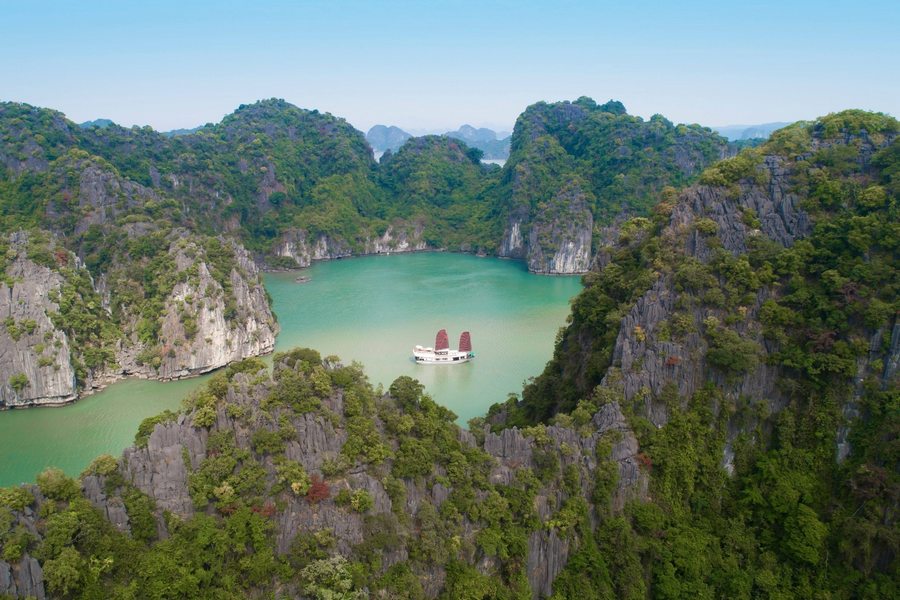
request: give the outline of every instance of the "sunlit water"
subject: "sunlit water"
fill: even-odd
[[[276,350],[303,346],[363,363],[372,384],[388,386],[396,377],[407,374],[420,380],[434,399],[456,412],[462,425],[473,416],[482,415],[492,403],[503,401],[509,392],[519,392],[526,378],[539,374],[551,354],[555,335],[569,311],[569,300],[581,289],[578,277],[547,277],[528,274],[522,263],[466,255],[430,253],[358,258],[318,263],[301,273],[311,281],[297,284],[297,273],[266,274],[265,282],[281,327]],[[167,383],[133,380],[116,383],[104,391],[65,407],[0,412],[0,485],[29,481],[46,466],[57,465],[75,476],[99,453],[117,454],[132,442],[139,421],[168,408],[178,408],[182,397],[206,378]],[[461,331],[470,330],[476,359],[466,364],[425,366],[412,363],[411,356],[414,344],[431,346],[439,328],[447,328],[454,349]]]

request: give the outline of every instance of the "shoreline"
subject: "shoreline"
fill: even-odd
[[[260,272],[273,274],[284,273],[294,273],[303,271],[310,268],[316,263],[367,257],[388,256],[404,254],[417,254],[442,253],[460,255],[469,255],[479,258],[494,258],[500,260],[513,261],[525,264],[525,268],[528,273],[534,275],[557,277],[581,276],[591,271],[589,270],[567,273],[558,273],[535,271],[527,269],[527,259],[480,252],[457,250],[449,250],[445,248],[428,248],[426,249],[398,250],[389,252],[378,252],[354,254],[321,258],[312,258],[309,265],[289,268],[281,267],[270,267],[264,263],[256,265]]]
[[[164,378],[154,377],[138,372],[110,374],[103,374],[98,378],[99,383],[76,393],[73,398],[59,401],[27,403],[0,407],[0,412],[16,410],[47,408],[62,408],[76,403],[80,400],[91,396],[106,389],[111,385],[131,379],[135,379],[163,383],[192,379],[221,369],[237,361],[232,361],[225,364],[196,370],[184,375]],[[262,274],[286,274],[302,272],[312,267],[314,263],[370,257],[377,257],[404,254],[426,254],[439,253],[459,255],[468,255],[478,258],[494,258],[500,260],[526,263],[526,259],[467,251],[438,249],[401,250],[393,252],[380,252],[314,259],[309,266],[292,268],[268,268],[264,266],[257,266]],[[530,275],[550,277],[571,277],[584,275],[587,271],[574,273],[550,273],[529,271],[526,266],[525,270]],[[274,343],[272,348],[267,351],[248,356],[243,359],[267,356],[275,352]]]
[[[275,353],[274,344],[271,349],[261,353],[252,355],[220,365],[194,371],[186,375],[165,378],[151,377],[141,373],[131,373],[123,374],[113,377],[105,377],[103,382],[80,391],[67,400],[0,406],[0,413],[7,411],[48,408],[53,409],[74,405],[80,400],[87,398],[105,390],[110,386],[129,380],[151,381],[163,384],[193,379],[215,372],[241,360],[268,356]]]

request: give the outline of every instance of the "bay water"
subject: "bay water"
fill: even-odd
[[[276,344],[277,352],[300,346],[315,348],[324,356],[337,354],[344,362],[361,361],[372,384],[387,387],[397,377],[404,374],[419,379],[433,398],[457,414],[461,425],[474,416],[483,415],[491,404],[504,401],[510,393],[520,393],[525,380],[540,373],[552,353],[555,336],[569,312],[569,301],[580,289],[580,278],[530,275],[521,262],[446,253],[418,253],[367,257],[320,262],[301,272],[267,274],[263,277],[281,328]],[[71,405],[58,408],[37,408],[0,412],[0,486],[30,481],[46,466],[57,466],[76,476],[100,453],[117,455],[131,443],[140,420],[168,409],[178,409],[182,398],[205,381],[209,376],[168,383],[138,380],[122,381]],[[453,365],[418,365],[411,360],[413,345],[433,346],[436,331],[446,327],[453,349],[462,331],[471,331],[475,360]],[[310,279],[305,284],[295,281],[300,274]]]

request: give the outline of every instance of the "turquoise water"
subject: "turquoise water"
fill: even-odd
[[[463,425],[469,418],[484,414],[492,403],[505,401],[509,392],[520,392],[526,378],[539,374],[552,354],[555,337],[569,312],[569,301],[580,289],[579,277],[548,277],[529,274],[522,263],[463,255],[430,253],[367,257],[316,264],[304,272],[312,281],[298,285],[293,274],[268,274],[266,280],[282,330],[277,341],[279,349],[301,346],[314,347],[324,355],[336,354],[346,361],[357,360],[364,364],[371,383],[388,385],[401,374],[419,379],[435,400],[455,411]],[[461,331],[470,330],[476,359],[468,363],[453,365],[417,365],[411,359],[413,345],[432,346],[438,329],[447,328],[451,346],[455,348]]]
[[[276,346],[277,351],[303,346],[363,363],[372,383],[387,386],[399,375],[416,376],[436,400],[454,411],[463,425],[470,417],[484,414],[489,405],[505,400],[509,392],[519,392],[526,378],[539,374],[551,354],[557,329],[565,323],[570,299],[581,289],[578,277],[546,277],[529,274],[522,263],[456,254],[424,253],[348,259],[318,263],[302,272],[312,280],[301,285],[295,282],[298,273],[266,274],[265,282],[281,327]],[[0,412],[0,486],[30,480],[45,467],[53,464],[76,476],[100,453],[118,454],[131,443],[139,421],[165,409],[179,407],[182,396],[203,383],[204,378],[167,383],[127,380],[69,406]],[[463,330],[471,331],[476,360],[462,365],[425,366],[412,363],[411,352],[415,344],[431,346],[439,328],[447,328],[453,348]]]
[[[107,453],[118,456],[124,448],[132,444],[138,426],[143,419],[169,409],[180,408],[183,396],[206,381],[207,376],[166,383],[134,379],[118,382],[102,391],[65,406],[53,408],[48,407],[14,410],[0,412],[0,486],[33,481],[37,473],[49,466],[58,466],[71,475],[78,475],[99,454]]]

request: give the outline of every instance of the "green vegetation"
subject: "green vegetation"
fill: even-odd
[[[510,158],[504,170],[504,199],[511,211],[522,205],[533,209],[541,202],[550,198],[564,185],[576,179],[584,180],[592,202],[590,207],[596,221],[606,224],[622,212],[647,214],[657,201],[657,196],[666,185],[681,186],[695,179],[704,167],[719,159],[727,146],[727,141],[708,129],[695,125],[675,125],[660,115],[655,115],[648,121],[627,114],[623,105],[613,100],[600,106],[590,98],[582,97],[575,101],[550,104],[541,102],[527,108],[519,118],[513,135]]]
[[[74,130],[60,114],[15,104],[0,104],[0,142],[8,159],[0,178],[0,226],[30,231],[23,247],[0,247],[4,273],[19,252],[62,277],[52,321],[75,341],[79,380],[111,363],[115,342],[133,334],[146,345],[141,361],[157,367],[168,350],[159,340],[165,300],[179,283],[196,284],[201,259],[215,281],[174,308],[188,340],[197,334],[197,303],[222,296],[230,319],[238,315],[230,277],[239,268],[233,244],[216,233],[239,228],[244,244],[264,254],[284,232],[299,229],[357,251],[374,236],[419,230],[430,245],[490,251],[511,211],[554,212],[556,192],[577,183],[600,224],[627,210],[615,240],[603,233],[603,267],[588,274],[545,372],[464,434],[454,423],[456,416],[429,397],[420,382],[401,376],[384,392],[372,388],[361,367],[303,348],[275,355],[271,374],[258,359],[234,364],[185,401],[184,409],[144,420],[134,440],[143,449],[158,424],[197,438],[180,455],[194,516],[179,518],[133,486],[112,457],[99,457],[81,476],[99,481],[106,496],[126,507],[130,532],[117,531],[83,495],[80,483],[54,468],[41,473],[35,486],[0,489],[0,557],[14,564],[28,554],[40,561],[49,595],[64,598],[227,598],[272,596],[421,598],[439,580],[444,598],[530,598],[529,545],[538,538],[566,544],[568,561],[554,583],[552,598],[897,598],[898,394],[888,357],[900,307],[897,269],[900,180],[900,125],[887,115],[848,111],[780,129],[768,142],[713,165],[725,142],[704,128],[628,116],[620,102],[536,104],[519,117],[508,167],[501,171],[480,166],[478,153],[442,136],[414,140],[376,166],[360,134],[342,120],[273,100],[242,107],[219,124],[168,139],[147,128]],[[758,215],[748,199],[776,177],[805,213],[787,248],[768,237],[772,215]],[[495,459],[481,449],[485,427],[521,426],[529,462]],[[81,179],[99,174],[115,179],[122,193],[102,209],[82,194]],[[717,189],[715,204],[704,214],[674,188],[694,180]],[[39,333],[36,321],[5,319],[4,330],[17,342]],[[625,423],[595,437],[596,412],[621,411]],[[112,295],[108,313],[89,278],[103,275]],[[355,528],[351,543],[321,523]],[[5,383],[21,393],[30,383],[18,372]]]
[[[707,169],[700,182],[724,187],[730,202],[741,202],[741,188],[763,185],[762,156],[788,161],[789,183],[812,221],[811,232],[786,249],[757,234],[749,234],[746,254],[725,251],[717,220],[698,214],[691,228],[666,228],[676,198],[664,195],[651,220],[649,237],[636,236],[626,223],[606,267],[585,277],[586,288],[574,302],[571,322],[558,339],[554,357],[543,374],[525,388],[522,399],[493,407],[489,419],[497,426],[571,420],[579,403],[618,400],[640,444],[639,462],[650,478],[649,501],[630,501],[622,516],[602,521],[568,563],[553,589],[560,598],[574,592],[620,598],[721,597],[888,598],[896,596],[898,542],[890,506],[900,483],[896,469],[897,381],[886,377],[884,358],[898,310],[897,203],[900,142],[888,138],[899,130],[896,121],[882,115],[850,111],[781,129],[768,143]],[[645,388],[626,402],[611,353],[624,315],[655,280],[678,292],[667,320],[649,332],[639,325],[629,332],[631,343],[683,342],[700,333],[706,345],[686,348],[694,362],[705,356],[707,384],[687,399],[670,384],[658,395]],[[766,397],[745,397],[735,391],[763,365],[777,370],[781,406]],[[835,460],[841,426],[849,427],[849,455]],[[763,226],[755,212],[742,208],[740,218],[748,231]],[[687,252],[695,231],[707,250],[702,261]],[[594,476],[599,498],[607,495],[609,474]],[[552,524],[575,523],[574,512],[561,511]],[[651,405],[666,415],[658,427],[649,421]],[[669,356],[665,368],[677,368],[682,358]],[[722,463],[733,452],[728,471]],[[846,418],[847,407],[860,416]]]
[[[189,493],[198,512],[186,520],[159,511],[151,499],[127,483],[113,457],[99,457],[81,476],[98,478],[109,498],[121,498],[129,514],[130,534],[117,531],[81,496],[79,483],[56,470],[48,470],[38,477],[39,499],[25,488],[0,489],[0,545],[8,558],[17,560],[25,551],[41,560],[48,592],[60,597],[243,597],[260,595],[276,587],[293,586],[315,598],[356,598],[384,592],[392,597],[423,598],[421,574],[432,568],[447,568],[456,579],[448,588],[461,590],[476,584],[458,573],[469,573],[473,551],[498,559],[505,566],[480,580],[503,599],[531,596],[525,572],[528,533],[545,527],[535,515],[534,502],[540,484],[528,469],[519,469],[509,486],[489,483],[491,461],[484,452],[461,441],[454,415],[424,395],[421,384],[407,377],[398,378],[385,396],[376,394],[357,365],[343,366],[333,356],[324,361],[312,350],[300,349],[279,355],[271,378],[256,360],[237,364],[215,377],[186,404],[187,423],[194,422],[210,401],[219,409],[244,415],[225,428],[211,424],[202,457],[183,450]],[[376,495],[367,489],[337,484],[341,475],[323,476],[288,458],[284,440],[311,417],[348,432],[341,455],[354,473],[365,464],[381,479],[370,479],[376,491],[381,484],[394,502],[394,512],[375,513]],[[297,502],[316,510],[338,510],[363,521],[366,535],[347,555],[336,554],[333,534],[327,530],[297,531],[288,554],[277,554],[275,524],[285,510],[297,511]],[[443,486],[451,492],[439,506],[426,497],[412,515],[403,509],[407,485]],[[352,423],[366,415],[386,454],[374,456],[346,447],[358,448]],[[318,408],[281,401],[286,392],[280,385],[289,370],[298,374],[292,384],[320,395]],[[39,536],[26,536],[12,525],[26,506],[34,506]],[[382,553],[406,547],[410,559],[387,570],[382,567]],[[153,426],[173,420],[171,413],[143,422],[136,443],[145,445]],[[255,385],[264,386],[268,400],[261,403],[247,392]],[[549,526],[567,531],[569,519],[564,512]],[[253,434],[237,436],[231,426],[241,428],[254,422]],[[330,410],[337,398],[345,405],[342,415]],[[466,533],[466,523],[474,523],[479,533],[474,538]],[[241,411],[230,411],[226,398],[236,398]],[[158,538],[159,523],[164,524],[169,536]],[[396,441],[400,448],[395,459],[389,449]],[[584,503],[575,503],[579,515],[584,514]],[[421,456],[402,449],[414,448]]]
[[[29,381],[27,377],[24,373],[15,373],[9,377],[8,382],[9,386],[18,394],[21,394],[24,390],[29,385]]]

